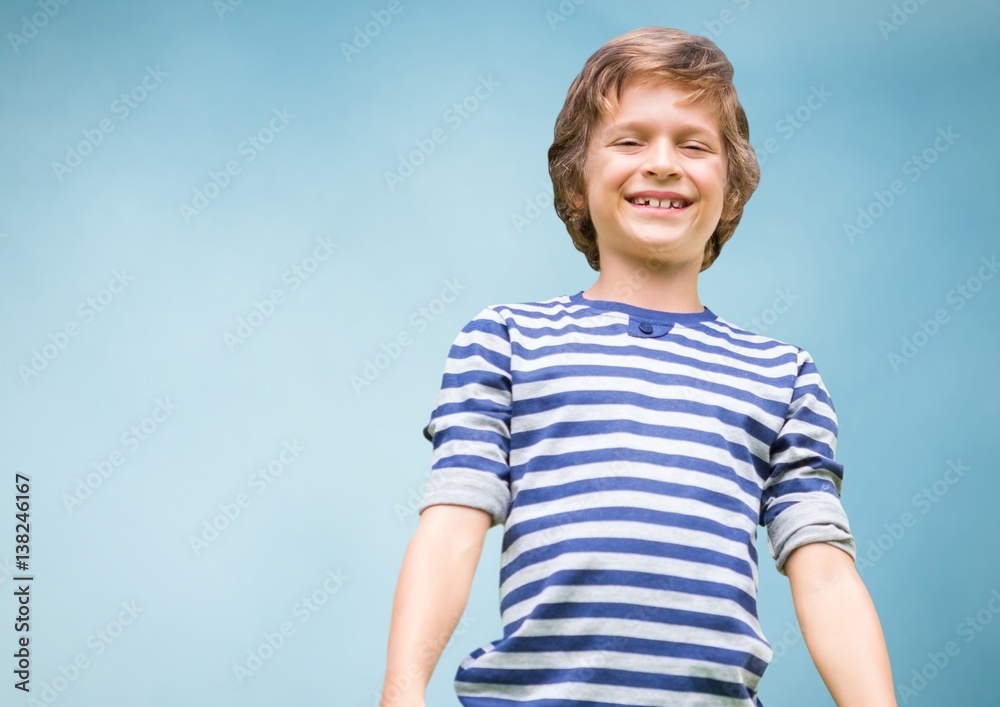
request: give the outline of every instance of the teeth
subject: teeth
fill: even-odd
[[[630,199],[631,202],[637,204],[651,206],[658,208],[681,208],[684,206],[684,202],[680,200],[659,200],[647,197]]]

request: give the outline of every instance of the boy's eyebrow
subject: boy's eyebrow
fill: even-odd
[[[646,121],[636,120],[632,120],[613,124],[607,126],[604,132],[608,133],[625,130],[640,129],[650,127]],[[719,138],[719,134],[714,130],[704,125],[693,123],[684,123],[680,125],[681,130],[708,136],[715,138]]]

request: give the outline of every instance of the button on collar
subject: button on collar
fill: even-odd
[[[630,316],[628,324],[628,333],[632,336],[644,338],[656,338],[664,336],[672,327],[673,323],[657,322],[652,322]]]

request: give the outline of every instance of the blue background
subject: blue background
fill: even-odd
[[[0,292],[2,439],[0,574],[0,703],[31,704],[13,685],[14,472],[31,476],[32,696],[52,688],[60,705],[374,705],[382,680],[394,587],[432,455],[423,436],[451,342],[463,324],[486,304],[542,299],[587,289],[596,278],[550,207],[546,152],[566,90],[588,56],[613,36],[654,23],[712,37],[731,59],[763,178],[733,239],[700,281],[700,300],[723,318],[810,350],[831,392],[841,421],[838,460],[845,465],[844,501],[888,644],[900,705],[979,704],[993,694],[1000,643],[1000,566],[995,514],[1000,282],[982,262],[997,255],[997,226],[987,207],[997,195],[998,5],[985,2],[896,4],[888,2],[794,3],[515,2],[482,4],[400,0],[400,10],[359,52],[342,49],[386,4],[151,2],[16,2],[1,9]],[[776,573],[761,534],[761,620],[776,655],[760,686],[766,706],[833,705],[800,637],[787,580]],[[457,705],[451,684],[459,660],[501,634],[496,591],[501,529],[488,538],[463,622],[445,650],[428,691],[428,706]],[[286,622],[293,631],[242,681],[233,671]],[[397,185],[385,177],[435,132],[444,139]],[[493,91],[460,121],[447,111],[492,77]],[[950,640],[961,649],[941,670],[926,667]],[[906,189],[880,211],[876,197],[896,180]],[[815,110],[805,104],[815,87],[832,94]],[[266,316],[253,314],[275,289],[282,295]],[[389,349],[367,386],[352,384]],[[192,215],[196,189],[214,196]],[[70,150],[86,154],[70,169],[60,168]],[[945,475],[950,462],[969,468],[959,477]],[[959,630],[978,611],[980,631]],[[257,322],[234,341],[240,318]],[[925,172],[909,161],[927,150]],[[958,139],[934,142],[949,127]],[[232,160],[239,173],[218,176]],[[782,292],[794,304],[775,309]]]

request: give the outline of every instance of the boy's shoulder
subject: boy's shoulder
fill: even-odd
[[[480,314],[490,311],[508,320],[513,320],[519,317],[532,316],[550,316],[573,310],[573,305],[569,295],[557,295],[545,299],[537,300],[510,301],[496,302],[482,306]]]
[[[591,314],[595,316],[606,314],[606,310],[595,309],[579,303],[571,294],[562,294],[543,299],[495,302],[483,306],[477,316],[493,316],[509,326],[545,319],[557,319],[561,317],[577,318]],[[704,331],[738,348],[761,351],[768,351],[772,354],[793,352],[797,355],[809,356],[807,351],[793,342],[767,335],[742,327],[719,315],[712,308],[707,308],[713,316],[700,322]]]

